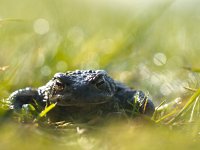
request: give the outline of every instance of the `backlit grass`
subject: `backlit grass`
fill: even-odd
[[[199,97],[200,80],[199,71],[200,66],[199,57],[200,23],[199,18],[200,12],[198,0],[169,0],[165,1],[153,0],[108,0],[96,1],[88,0],[84,1],[78,0],[71,1],[63,0],[58,1],[48,0],[39,1],[23,0],[17,2],[13,0],[0,0],[0,105],[0,145],[2,149],[62,149],[66,148],[77,149],[193,149],[199,149],[199,114],[200,110]],[[13,119],[12,112],[8,110],[6,99],[15,90],[27,87],[38,87],[44,85],[57,72],[62,72],[75,69],[105,69],[113,78],[122,82],[135,89],[141,89],[151,98],[158,107],[153,117],[149,118],[139,116],[133,119],[127,118],[120,120],[110,118],[106,120],[102,119],[104,123],[96,125],[66,122],[49,123],[44,115],[55,108],[49,107],[39,114],[34,114],[39,117],[34,121],[33,116],[23,115]],[[23,119],[27,119],[29,123],[23,124]]]

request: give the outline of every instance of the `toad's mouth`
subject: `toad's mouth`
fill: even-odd
[[[64,99],[62,95],[56,95],[52,97],[49,100],[50,103],[57,103],[58,106],[74,106],[81,107],[91,105],[97,105],[104,104],[110,101],[109,99],[100,99],[102,100],[98,99],[99,100],[95,99],[73,99],[73,100],[69,98],[70,99],[65,98]]]

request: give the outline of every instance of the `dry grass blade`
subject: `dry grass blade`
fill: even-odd
[[[158,105],[160,106],[157,106],[154,113],[152,117],[152,120],[156,120],[157,115],[158,111],[159,108],[165,103],[167,102],[165,100],[163,101]]]
[[[194,115],[195,107],[196,107],[199,100],[199,97],[197,97],[193,106],[192,111],[190,117],[189,122],[193,122],[194,121],[193,117],[194,119]]]
[[[200,94],[200,89],[198,89],[191,97],[187,103],[185,105],[180,111],[177,115],[168,122],[169,124],[173,123],[186,111],[193,102],[195,102],[195,101]]]
[[[185,89],[190,91],[195,92],[198,90],[193,88],[188,87],[184,87]]]

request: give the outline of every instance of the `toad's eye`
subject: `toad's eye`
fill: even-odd
[[[103,90],[107,89],[107,85],[104,79],[102,78],[103,79],[98,79],[95,84],[96,88],[101,89],[99,90]]]
[[[90,79],[89,82],[94,85],[97,89],[101,90],[105,90],[107,88],[107,84],[105,79],[103,75],[101,74],[99,74],[95,76]]]
[[[58,91],[63,91],[65,86],[61,81],[57,79],[55,82],[55,90]]]
[[[96,83],[96,87],[98,87],[98,88],[102,86],[104,84],[105,84],[104,80],[101,80]]]

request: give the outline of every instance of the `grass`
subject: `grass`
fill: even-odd
[[[20,2],[12,1],[0,0],[0,97],[1,101],[0,116],[0,146],[4,149],[56,149],[60,148],[83,149],[172,149],[199,149],[199,114],[200,110],[199,97],[200,78],[199,73],[199,46],[200,34],[199,24],[199,4],[198,0],[187,1],[169,0],[161,2],[157,0],[144,1],[146,0],[136,1],[122,0],[93,1],[89,0],[83,1],[78,0],[70,1],[61,0],[57,1],[50,0],[36,1],[21,0]],[[44,115],[50,110],[55,108],[49,107],[40,113],[37,121],[27,124],[21,124],[10,120],[11,116],[10,112],[7,112],[6,98],[15,90],[29,86],[34,87],[38,87],[45,84],[56,72],[62,72],[76,69],[106,69],[112,77],[128,85],[133,88],[145,91],[158,107],[152,119],[141,116],[131,119],[127,118],[123,120],[109,120],[105,124],[101,124],[96,126],[88,124],[73,124],[69,122],[62,122],[55,124],[49,124]]]

